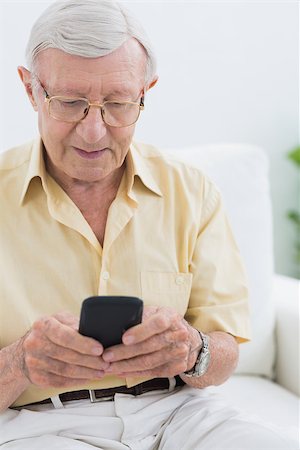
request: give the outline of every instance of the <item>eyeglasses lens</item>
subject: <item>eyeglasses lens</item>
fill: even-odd
[[[107,125],[117,127],[123,127],[131,125],[135,123],[139,117],[140,111],[139,105],[127,102],[105,102],[101,108],[102,118]],[[89,102],[82,99],[73,99],[51,98],[49,105],[49,112],[52,117],[58,120],[69,122],[77,122],[83,119],[87,114],[89,110]]]

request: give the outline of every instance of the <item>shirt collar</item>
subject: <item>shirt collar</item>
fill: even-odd
[[[126,166],[128,180],[127,183],[127,192],[129,196],[133,189],[136,176],[139,177],[143,184],[151,191],[159,196],[162,196],[162,193],[157,182],[154,177],[150,168],[148,164],[148,160],[147,156],[142,156],[135,143],[132,143],[126,159],[127,168]]]
[[[133,193],[132,193],[136,176],[139,177],[142,182],[146,187],[157,195],[162,196],[162,193],[158,185],[151,172],[150,168],[147,163],[147,157],[141,155],[137,148],[136,144],[132,143],[129,151],[126,157],[127,187],[127,193],[131,198],[131,196],[135,197]],[[23,189],[20,198],[20,205],[22,205],[28,192],[30,183],[34,178],[39,177],[46,193],[47,191],[47,183],[46,185],[47,173],[44,158],[44,147],[41,137],[33,141],[31,155],[27,172],[24,183]]]
[[[20,205],[22,205],[28,192],[30,183],[34,178],[39,177],[41,180],[44,190],[46,190],[46,171],[44,159],[43,155],[44,147],[41,137],[33,141],[31,154],[28,169],[26,174],[22,191],[20,198]]]

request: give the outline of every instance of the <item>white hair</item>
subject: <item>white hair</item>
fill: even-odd
[[[156,74],[156,60],[147,36],[141,25],[123,5],[113,0],[67,0],[63,1],[57,1],[48,7],[37,20],[32,28],[26,50],[26,59],[29,70],[33,70],[37,55],[42,51],[51,48],[59,49],[69,54],[93,58],[107,55],[118,48],[131,37],[135,38],[142,46],[146,52],[147,60],[145,82],[150,82]]]

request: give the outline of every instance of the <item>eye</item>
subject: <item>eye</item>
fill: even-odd
[[[108,101],[107,106],[115,108],[119,108],[125,105],[123,104],[125,103],[115,102],[109,102]]]
[[[70,106],[79,105],[81,102],[81,100],[78,100],[66,99],[64,100],[60,100],[60,101],[63,105]]]
[[[129,104],[125,102],[108,102],[104,105],[111,111],[124,111],[128,108]]]

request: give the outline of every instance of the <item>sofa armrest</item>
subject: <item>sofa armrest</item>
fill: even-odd
[[[275,366],[276,382],[299,396],[300,395],[299,378],[299,290],[300,284],[298,280],[280,275],[274,275],[273,280],[273,293],[276,310],[276,325],[275,329],[276,343],[276,359]]]

